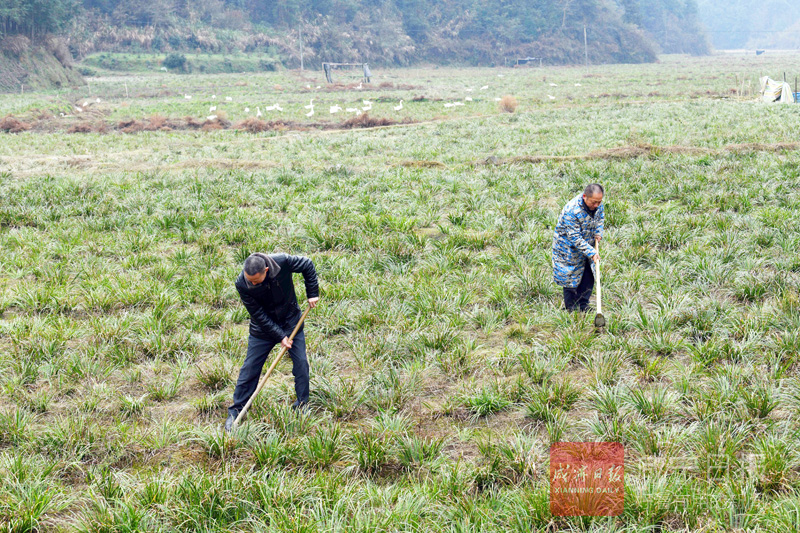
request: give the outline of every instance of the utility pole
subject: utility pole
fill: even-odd
[[[584,26],[584,35],[585,55],[585,66],[588,67],[588,48],[587,29],[585,25]]]
[[[303,46],[302,25],[302,21],[299,27],[300,52],[300,59],[301,64],[300,66],[302,72],[304,69],[304,55]]]

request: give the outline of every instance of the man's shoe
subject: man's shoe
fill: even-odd
[[[291,407],[293,411],[300,412],[304,412],[307,408],[307,402],[304,402],[300,403],[300,402],[296,400],[292,405]]]
[[[230,414],[229,414],[224,427],[226,433],[231,433],[233,429],[234,424],[238,415]]]

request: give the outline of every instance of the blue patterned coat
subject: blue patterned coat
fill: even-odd
[[[585,267],[585,259],[595,255],[594,247],[596,234],[602,237],[604,222],[604,208],[603,203],[598,207],[593,217],[588,213],[581,193],[566,204],[560,215],[555,229],[553,243],[553,258],[554,280],[557,285],[567,288],[574,288],[578,286]]]

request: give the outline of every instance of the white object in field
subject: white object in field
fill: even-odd
[[[306,116],[309,117],[313,116],[314,114],[314,109],[312,108],[307,114],[306,112]]]
[[[309,104],[305,106],[304,107],[304,108],[309,109],[313,109],[313,99],[311,99]]]
[[[101,99],[99,98],[100,97],[96,98],[95,102],[97,103],[101,103]]]
[[[361,110],[359,110],[357,109],[355,113],[356,116],[360,116],[362,114]]]
[[[76,106],[75,109],[78,113],[82,112],[83,110],[80,106]]]
[[[263,116],[262,115],[262,113],[259,107],[257,107],[257,112],[256,116],[259,117]]]
[[[460,101],[453,102],[453,105],[456,106],[462,106],[466,105],[464,103]]]
[[[468,96],[468,97],[465,98],[465,101],[470,102],[474,100],[472,98]]]
[[[784,103],[794,103],[794,100],[791,87],[788,83],[777,81],[765,76],[765,77],[760,78],[762,100],[769,103],[775,102]]]
[[[498,102],[502,100],[501,99],[500,97],[496,97],[494,100]]]
[[[317,85],[319,86],[316,86],[316,89],[321,89],[321,86]]]
[[[556,97],[551,95],[547,95],[550,100],[552,100],[556,99]]]
[[[167,68],[165,67],[161,67],[160,71],[161,70],[166,72],[167,70]]]
[[[307,89],[311,89],[311,86],[307,84],[306,87]]]
[[[443,104],[445,108],[450,108],[454,106],[454,104],[450,102],[447,102]]]
[[[550,82],[552,83],[549,83],[549,86],[553,87],[557,87],[558,85],[554,83]]]
[[[210,113],[216,111],[217,107],[215,106],[210,106],[209,111]]]
[[[490,87],[487,85],[480,87],[480,89],[481,91],[486,90]]]
[[[574,85],[575,87],[579,87],[582,85],[579,83],[575,83]]]
[[[84,108],[88,106],[89,104],[89,102],[88,101],[84,101],[82,107],[84,107]]]
[[[283,109],[279,104],[275,104],[274,109],[274,110],[281,111],[282,113]]]
[[[207,120],[212,121],[217,119],[217,115],[211,115],[207,117]]]
[[[365,106],[360,109],[364,112],[370,111],[372,109],[371,105],[369,106]]]
[[[363,82],[359,82],[359,84],[356,88],[357,90],[361,90],[363,85]]]
[[[372,106],[372,102],[367,100],[362,100],[363,105],[366,106],[370,107]]]
[[[347,108],[344,110],[348,113],[354,113],[359,110],[356,108]]]
[[[61,117],[65,117],[65,115],[62,111],[60,114]]]
[[[473,88],[469,87],[471,88],[466,88],[465,91],[468,92],[473,92]]]
[[[245,110],[246,113],[249,113],[250,112],[250,108],[248,107],[246,107]]]
[[[332,105],[334,106],[330,106],[330,114],[334,114],[339,112],[343,109],[341,107],[337,105]]]
[[[505,76],[502,74],[498,74],[497,77],[502,78]]]
[[[395,111],[399,111],[403,109],[403,100],[401,99],[399,104],[398,106],[394,106],[393,108]]]
[[[216,95],[214,93],[211,97],[212,99],[216,99]]]
[[[225,100],[230,102],[231,100],[232,102],[232,97],[225,97]]]
[[[192,96],[187,94],[184,94],[184,98],[187,99],[187,100],[192,98]]]

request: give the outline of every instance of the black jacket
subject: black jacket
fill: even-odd
[[[314,298],[319,296],[317,275],[312,261],[306,257],[283,254],[264,255],[268,268],[267,278],[260,284],[254,287],[248,283],[242,271],[234,284],[251,317],[249,332],[254,337],[279,343],[284,337],[289,337],[302,314],[298,305],[291,273],[301,273],[304,278],[307,299]]]

